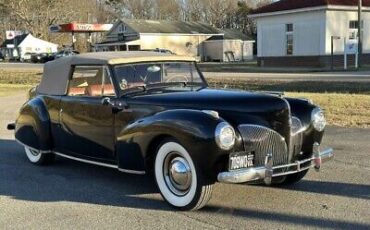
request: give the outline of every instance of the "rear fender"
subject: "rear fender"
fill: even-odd
[[[15,136],[16,140],[29,147],[43,151],[48,151],[52,149],[52,140],[50,132],[50,121],[49,114],[43,101],[41,97],[35,97],[24,104],[21,108],[17,119],[15,125]]]

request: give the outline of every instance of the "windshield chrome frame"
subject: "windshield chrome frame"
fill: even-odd
[[[119,66],[119,67],[136,65],[145,64],[156,64],[175,63],[193,63],[194,67],[195,67],[194,71],[197,71],[202,82],[199,82],[199,87],[203,88],[207,88],[208,87],[208,83],[205,78],[203,74],[200,70],[197,64],[197,62],[193,61],[155,61],[151,62],[141,62],[122,64],[110,65],[110,73],[112,77],[112,81],[114,81],[116,92],[118,92],[117,96],[118,95],[120,97],[129,97],[127,94],[126,96],[124,90],[120,89],[118,80],[118,76],[116,74],[115,68]]]

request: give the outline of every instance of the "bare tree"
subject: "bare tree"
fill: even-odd
[[[180,5],[178,1],[174,0],[157,0],[156,2],[156,6],[154,12],[155,15],[154,16],[155,19],[164,20],[179,20],[180,18]]]
[[[77,0],[0,0],[0,30],[14,29],[28,31],[37,37],[61,44],[70,44],[70,36],[67,34],[49,34],[48,27],[53,24],[67,23],[73,21],[95,23],[112,23],[117,20],[123,18],[147,19],[162,20],[178,20],[204,22],[219,28],[235,28],[248,33],[255,33],[254,23],[247,17],[251,9],[261,5],[271,3],[273,0]],[[0,33],[0,39],[4,41],[4,34]],[[78,35],[82,38],[85,35]]]
[[[48,26],[58,21],[62,21],[65,19],[70,18],[73,13],[72,8],[65,10],[60,10],[70,6],[61,0],[0,0],[1,1],[0,5],[9,12],[8,16],[14,20],[17,25],[17,29],[28,31],[34,35],[41,38],[46,39],[48,38]]]
[[[215,26],[216,27],[221,28],[232,27],[235,13],[237,11],[238,1],[236,0],[205,0],[206,4],[207,4],[205,17],[205,21],[210,24]]]
[[[183,0],[181,4],[181,8],[183,17],[182,19],[185,21],[205,21],[205,12],[207,5],[206,0]]]

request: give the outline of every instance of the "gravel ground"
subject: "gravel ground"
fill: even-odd
[[[207,207],[198,212],[178,212],[168,207],[159,194],[152,177],[146,176],[137,176],[120,173],[112,169],[89,165],[59,158],[54,165],[47,167],[38,167],[28,163],[22,147],[14,141],[12,132],[5,130],[6,124],[14,120],[18,109],[25,100],[25,95],[0,98],[0,225],[2,229],[96,229],[172,229],[176,228],[197,229],[270,229],[322,228],[343,229],[370,229],[370,129],[364,129],[328,127],[325,144],[334,147],[336,151],[335,159],[325,165],[319,174],[311,170],[304,180],[293,186],[282,188],[262,186],[216,184],[212,199]]]

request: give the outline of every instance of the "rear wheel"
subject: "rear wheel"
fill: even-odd
[[[47,165],[53,163],[55,158],[55,154],[51,153],[41,153],[41,152],[34,149],[28,148],[30,147],[25,147],[26,156],[31,163],[41,165]]]
[[[209,182],[203,174],[201,169],[193,161],[191,157],[185,148],[175,141],[171,140],[166,140],[159,148],[155,160],[154,172],[157,185],[163,198],[173,207],[183,210],[196,210],[201,208],[207,204],[211,197],[213,188],[213,183]]]

